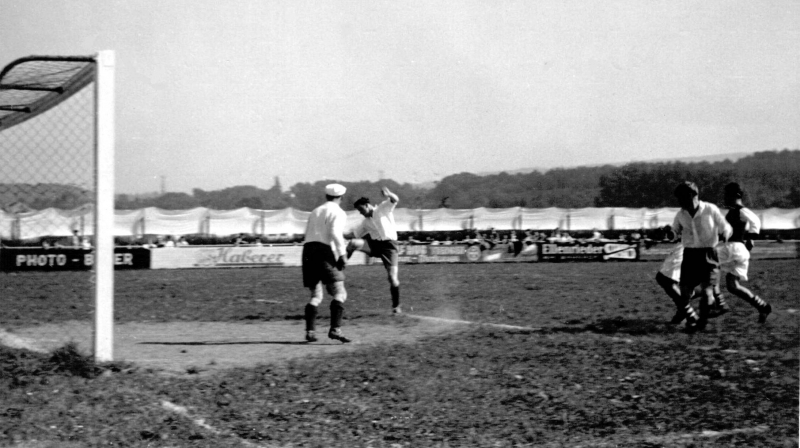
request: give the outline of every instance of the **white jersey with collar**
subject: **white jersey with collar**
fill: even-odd
[[[339,205],[332,201],[328,201],[312,211],[308,220],[305,235],[305,242],[319,242],[331,246],[334,254],[337,258],[346,254],[346,243],[343,235],[346,224],[347,218],[346,214]]]
[[[673,229],[677,234],[681,236],[681,242],[684,248],[711,248],[716,246],[719,241],[719,234],[722,233],[726,239],[732,235],[732,229],[719,209],[716,205],[699,200],[698,209],[693,218],[688,211],[683,209],[679,210],[673,222]]]
[[[359,238],[369,234],[372,239],[377,240],[397,240],[398,238],[396,227],[393,214],[396,204],[389,199],[386,199],[375,207],[371,217],[365,217],[361,224],[354,230],[354,235]]]

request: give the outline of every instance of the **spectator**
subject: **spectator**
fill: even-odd
[[[537,232],[531,232],[533,231],[529,229],[524,231],[524,237],[522,240],[523,245],[528,246],[533,244],[537,241],[539,236]]]
[[[77,229],[74,230],[70,240],[70,246],[75,247],[81,247],[81,238]]]

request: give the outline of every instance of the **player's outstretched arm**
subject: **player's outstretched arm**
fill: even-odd
[[[381,192],[383,196],[387,198],[393,203],[397,204],[399,201],[399,197],[395,194],[390,191],[387,187],[382,187]]]

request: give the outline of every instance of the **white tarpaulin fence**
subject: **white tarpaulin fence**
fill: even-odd
[[[398,231],[454,231],[474,229],[517,230],[551,230],[557,228],[570,231],[656,229],[672,223],[678,208],[582,208],[578,209],[548,208],[538,209],[515,207],[504,209],[477,208],[473,209],[396,209],[394,214]],[[114,233],[118,236],[207,234],[221,236],[239,234],[271,235],[282,234],[286,235],[303,234],[309,212],[288,208],[280,210],[261,210],[246,208],[231,210],[214,210],[201,207],[187,210],[165,210],[151,207],[137,210],[119,210],[115,212]],[[75,229],[84,235],[93,235],[93,210],[88,207],[71,210],[47,209],[16,214],[0,211],[0,239],[28,239],[46,236],[69,236]],[[800,209],[771,209],[753,210],[761,219],[763,229],[784,230],[800,228]],[[352,230],[363,219],[357,211],[349,211],[347,229]]]

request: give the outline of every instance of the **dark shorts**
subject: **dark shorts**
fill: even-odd
[[[345,280],[344,272],[337,268],[337,261],[330,246],[319,242],[309,242],[303,245],[302,260],[303,285],[308,288],[312,288],[321,282],[326,285]]]
[[[396,241],[390,240],[374,240],[370,238],[366,238],[365,240],[369,248],[370,254],[373,257],[380,257],[386,269],[392,266],[398,266],[398,245]]]
[[[681,287],[693,288],[703,283],[716,284],[719,278],[719,263],[717,254],[715,248],[684,248],[683,260],[681,265],[680,276],[680,283]]]

